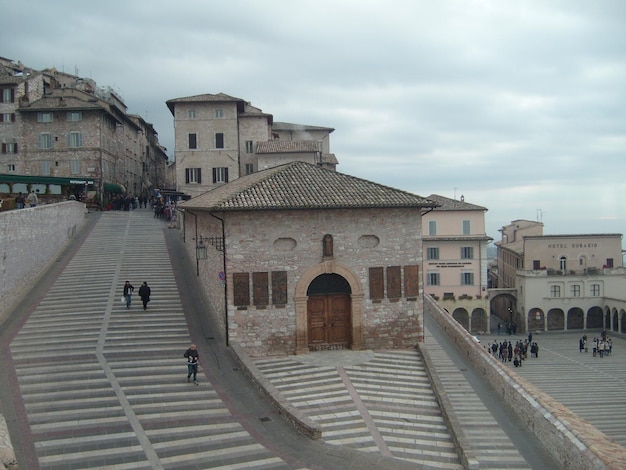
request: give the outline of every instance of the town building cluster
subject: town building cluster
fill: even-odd
[[[42,204],[74,199],[105,210],[124,198],[154,202],[155,193],[177,204],[167,220],[179,229],[225,335],[254,355],[301,353],[316,349],[408,347],[423,338],[423,295],[429,295],[472,334],[492,332],[498,324],[514,324],[519,332],[592,329],[626,332],[626,299],[623,292],[626,273],[622,262],[622,234],[543,235],[543,223],[517,219],[501,230],[496,262],[490,264],[485,223],[486,207],[435,194],[424,197],[340,173],[330,143],[331,127],[280,122],[248,101],[221,93],[176,98],[165,101],[175,123],[174,160],[170,162],[153,126],[139,115],[129,114],[120,93],[108,87],[98,87],[94,81],[52,69],[36,70],[0,57],[0,197],[8,210],[33,192]]]

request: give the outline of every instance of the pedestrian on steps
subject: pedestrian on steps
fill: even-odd
[[[126,280],[124,285],[123,292],[123,297],[125,298],[127,309],[129,309],[131,304],[132,297],[132,293],[134,290],[134,286],[127,280]]]
[[[145,310],[147,309],[147,305],[150,300],[151,289],[150,288],[147,284],[148,283],[144,281],[140,287],[139,290],[139,295],[142,301],[143,305],[143,309]]]
[[[197,378],[198,365],[199,355],[195,344],[191,344],[184,354],[184,357],[187,358],[188,369],[187,382],[190,382],[192,375],[193,377],[193,381],[195,385],[198,385]]]

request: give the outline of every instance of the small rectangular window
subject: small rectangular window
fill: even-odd
[[[73,122],[77,122],[82,121],[82,112],[80,111],[69,111],[71,112],[67,112],[67,121]]]
[[[70,171],[72,175],[76,175],[80,174],[80,161],[78,160],[70,160]]]
[[[201,184],[201,168],[186,168],[185,171],[185,180],[186,184]]]
[[[467,235],[471,234],[470,225],[470,220],[463,220],[462,223],[462,231],[463,235]]]
[[[461,259],[473,259],[473,247],[461,247]]]
[[[213,168],[213,183],[224,183],[228,182],[228,168],[226,167],[216,167],[218,168]]]
[[[222,133],[216,133],[215,136],[215,148],[219,149],[224,148],[224,134]]]
[[[461,285],[474,285],[474,273],[472,272],[465,272],[461,273]]]
[[[581,290],[580,285],[574,284],[575,285],[571,285],[571,296],[574,297],[580,297]]]
[[[48,123],[53,122],[53,114],[50,112],[38,112],[37,115],[37,122],[42,123]]]
[[[78,148],[82,147],[82,136],[81,132],[70,132],[67,136],[67,146],[70,148]]]
[[[10,172],[15,172],[16,170],[15,164],[8,164],[7,167],[7,171]]]
[[[430,236],[434,236],[437,235],[437,222],[433,220],[429,221],[429,234]]]
[[[439,258],[439,248],[437,247],[431,247],[427,248],[427,259],[436,260],[440,259]]]
[[[17,148],[18,150],[18,144],[16,143],[2,143],[2,154],[14,154],[18,153]]]
[[[249,140],[247,141],[246,142],[246,153],[253,153],[253,141]]]
[[[197,134],[195,133],[191,133],[189,134],[188,135],[188,148],[191,149],[197,149]]]
[[[223,118],[224,116],[224,114],[223,109],[222,109],[219,108],[214,110],[214,117],[217,118]]]
[[[591,284],[590,288],[591,292],[591,296],[597,297],[600,296],[600,285],[598,284]]]
[[[246,164],[245,167],[245,174],[248,175],[253,173],[254,171],[254,165],[252,164]]]
[[[188,119],[196,119],[196,110],[194,109],[189,109],[191,110],[187,110],[187,115]]]
[[[0,122],[5,122],[7,123],[11,122],[15,122],[15,113],[2,113],[4,114],[0,114]]]
[[[43,176],[47,176],[51,174],[51,168],[50,161],[41,161],[41,173]]]
[[[614,262],[613,258],[607,258],[606,263],[606,267],[611,268],[615,267],[614,266]]]
[[[428,281],[428,285],[433,286],[439,286],[440,284],[440,274],[437,272],[429,272],[427,277]]]
[[[11,88],[4,88],[6,89],[2,89],[2,102],[6,103],[10,103],[14,102],[14,90]]]
[[[540,260],[533,260],[533,270],[540,270]]]
[[[550,297],[555,298],[557,298],[561,297],[561,290],[559,285],[551,285],[550,288]]]
[[[48,133],[43,133],[38,135],[38,148],[41,149],[51,149],[52,147],[52,135]]]

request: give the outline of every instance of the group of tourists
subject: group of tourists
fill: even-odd
[[[529,352],[531,358],[538,358],[539,347],[537,343],[532,341],[533,337],[532,332],[528,334],[528,338],[514,342],[505,340],[499,343],[495,341],[489,344],[487,349],[494,357],[499,359],[502,362],[512,362],[515,367],[521,367],[524,360],[527,360]]]
[[[591,344],[592,352],[593,357],[599,356],[601,358],[605,357],[610,355],[612,351],[612,340],[607,335],[606,331],[603,330],[599,338],[595,337],[591,340]],[[589,341],[587,335],[583,335],[579,340],[579,352],[588,352],[589,348]]]
[[[511,321],[512,322],[507,322],[503,325],[500,321],[497,325],[497,329],[498,335],[499,335],[503,327],[505,328],[506,332],[509,336],[514,335],[515,335],[517,331],[517,327],[516,323]]]

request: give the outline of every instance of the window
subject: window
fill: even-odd
[[[253,153],[253,141],[249,140],[247,141],[246,142],[246,153]]]
[[[69,111],[71,112],[67,112],[67,121],[73,122],[77,122],[82,121],[82,112],[80,111]]]
[[[246,164],[245,167],[245,174],[248,175],[253,173],[254,171],[254,165],[252,164]]]
[[[213,168],[213,183],[220,183],[224,182],[224,183],[228,182],[228,168],[226,167],[216,167],[218,168]]]
[[[18,144],[16,143],[2,143],[1,150],[2,148],[2,154],[14,154],[18,153]]]
[[[51,174],[50,165],[50,161],[41,161],[41,174],[45,176]]]
[[[201,184],[201,168],[186,168],[185,171],[185,180],[186,184]]]
[[[2,102],[6,103],[10,103],[14,102],[14,89],[10,88],[4,88],[6,89],[2,89]]]
[[[429,235],[433,236],[436,235],[437,235],[437,225],[436,221],[431,221],[433,220],[429,221]]]
[[[474,285],[474,273],[472,272],[465,272],[461,273],[461,285]]]
[[[15,164],[8,164],[7,167],[7,171],[10,172],[15,172],[16,170]]]
[[[54,122],[53,121],[53,116],[51,112],[38,112],[37,115],[37,122],[44,123]]]
[[[187,115],[188,119],[196,119],[196,110],[194,109],[189,109],[191,110],[187,110]]]
[[[600,296],[600,285],[598,284],[591,284],[590,288],[591,292],[591,296],[597,297]]]
[[[428,285],[433,286],[439,286],[440,284],[440,274],[437,272],[429,272],[427,278]]]
[[[224,148],[224,134],[222,133],[216,133],[215,136],[215,148]]]
[[[70,171],[72,175],[75,175],[80,174],[80,161],[78,160],[70,160]]]
[[[189,134],[188,135],[188,148],[191,149],[197,149],[197,134],[195,133],[191,133]]]
[[[614,260],[612,258],[608,258],[606,261],[606,266],[609,268],[613,268],[613,266]]]
[[[82,147],[82,136],[81,132],[70,132],[67,136],[67,146],[70,148],[78,148]]]
[[[571,296],[574,297],[580,297],[581,290],[580,289],[580,285],[574,284],[570,286],[571,290]]]
[[[540,270],[540,260],[533,260],[533,270]]]
[[[430,247],[428,248],[427,249],[427,259],[438,260],[439,258],[439,248],[437,247]]]
[[[223,118],[224,116],[224,114],[223,109],[222,109],[219,108],[214,110],[214,117],[217,118]]]
[[[473,259],[473,247],[461,247],[461,258],[464,259]]]
[[[559,285],[551,285],[550,288],[550,297],[555,298],[557,298],[561,297],[561,290]]]
[[[470,220],[463,220],[462,223],[462,234],[464,235],[468,235],[471,233],[470,228]]]
[[[51,149],[52,147],[52,135],[48,133],[43,133],[38,135],[38,148],[41,149]]]
[[[2,113],[4,114],[0,114],[0,122],[15,122],[15,113]]]

